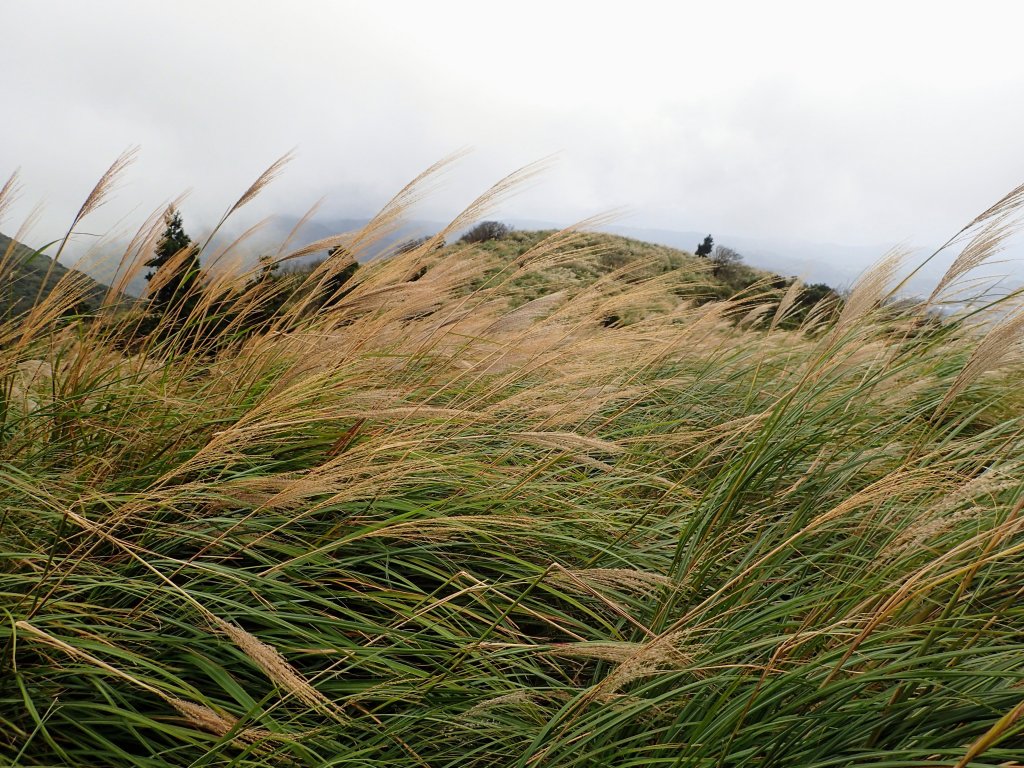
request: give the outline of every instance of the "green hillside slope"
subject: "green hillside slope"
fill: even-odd
[[[0,301],[0,312],[17,314],[30,308],[41,295],[48,295],[62,279],[66,278],[69,274],[82,280],[84,296],[79,308],[87,311],[98,307],[106,292],[106,287],[79,272],[67,268],[59,263],[54,264],[50,258],[0,233]]]
[[[513,306],[559,291],[572,295],[600,279],[626,284],[661,275],[670,275],[690,286],[685,295],[697,299],[724,298],[758,281],[773,278],[770,273],[740,264],[720,270],[709,260],[678,249],[605,233],[573,233],[571,240],[561,247],[552,248],[547,256],[550,263],[512,281],[506,288]],[[550,240],[556,233],[552,230],[514,231],[504,238],[475,243],[456,243],[446,249],[450,254],[472,249],[490,255],[494,262],[485,270],[485,279],[504,272],[506,266]]]

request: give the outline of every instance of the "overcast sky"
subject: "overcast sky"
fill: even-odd
[[[421,170],[455,150],[471,148],[421,210],[421,218],[449,218],[492,182],[524,164],[554,156],[552,168],[500,209],[500,215],[568,223],[624,205],[626,225],[858,244],[927,243],[952,232],[1024,179],[1024,61],[1019,50],[1024,8],[1017,2],[637,2],[291,2],[196,0],[1,0],[0,176],[20,166],[25,190],[17,210],[0,228],[10,234],[35,202],[46,201],[38,237],[66,226],[99,175],[122,150],[137,143],[142,153],[94,226],[108,227],[116,217],[137,225],[154,207],[190,188],[185,221],[212,221],[277,157],[295,146],[297,159],[245,216],[301,212],[323,195],[327,216],[354,217],[371,213]]]

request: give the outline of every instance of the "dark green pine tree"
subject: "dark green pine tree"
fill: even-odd
[[[155,269],[146,275],[146,279],[151,282],[158,277],[157,287],[150,295],[150,313],[158,324],[162,316],[169,316],[169,324],[175,328],[186,320],[199,299],[196,283],[199,279],[201,268],[196,249],[191,239],[184,231],[180,212],[169,206],[164,216],[166,227],[157,243],[154,256],[144,264]],[[166,270],[174,270],[170,275]]]
[[[705,238],[702,243],[700,243],[695,251],[695,255],[699,257],[707,257],[711,255],[714,247],[714,242],[712,237],[709,233]]]

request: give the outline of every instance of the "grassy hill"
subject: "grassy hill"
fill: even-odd
[[[503,286],[513,306],[558,291],[571,295],[598,281],[607,280],[625,285],[657,276],[666,276],[690,287],[681,293],[693,298],[707,299],[728,297],[759,281],[771,278],[770,273],[739,264],[718,273],[709,261],[682,250],[609,234],[587,232],[574,234],[570,243],[553,248],[547,256],[550,262],[544,268],[519,277]],[[540,231],[512,231],[507,237],[472,244],[456,243],[451,249],[473,248],[493,258],[493,264],[484,269],[484,278],[502,274],[505,267],[558,234],[553,230]]]
[[[632,322],[654,313],[663,312],[684,303],[700,303],[733,296],[753,286],[785,290],[793,281],[740,263],[719,269],[714,262],[677,249],[604,233],[576,232],[566,236],[554,230],[512,231],[505,237],[472,243],[459,241],[425,250],[427,238],[396,245],[399,251],[416,242],[424,252],[417,257],[418,268],[406,277],[415,281],[432,269],[448,269],[465,258],[471,259],[474,276],[463,283],[456,294],[469,297],[484,292],[496,293],[495,299],[511,310],[526,306],[553,308],[593,289],[600,288],[614,304],[614,295],[625,297],[631,286],[656,279],[661,289],[653,300],[634,306],[619,308],[618,322]],[[307,279],[324,267],[324,258],[289,269],[280,276],[282,294],[292,296],[291,302],[301,301],[316,281]],[[379,264],[366,267],[373,271]],[[394,247],[386,255],[396,252]]]
[[[79,309],[88,311],[98,308],[106,292],[106,287],[85,276],[58,263],[54,265],[50,258],[0,233],[0,259],[3,265],[3,284],[0,290],[0,312],[16,314],[30,309],[40,296],[48,296],[61,281],[73,280],[79,283],[77,288],[81,295],[77,302]]]
[[[953,316],[921,333],[931,305],[886,306],[894,264],[884,263],[855,287],[839,312],[812,309],[797,320],[799,289],[737,270],[738,296],[705,259],[620,238],[576,233],[520,233],[504,240],[433,248],[430,243],[361,267],[328,302],[315,299],[345,264],[334,258],[298,278],[215,281],[185,319],[169,315],[127,349],[113,340],[136,331],[130,311],[71,326],[45,318],[0,351],[0,766],[516,766],[989,767],[1018,765],[1024,746],[1020,705],[1024,680],[1024,404],[1019,311]],[[0,339],[23,329],[0,317]],[[240,333],[256,317],[260,332]]]

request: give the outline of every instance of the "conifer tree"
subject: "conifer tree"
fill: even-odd
[[[200,278],[201,268],[196,247],[184,230],[180,212],[169,206],[163,217],[166,227],[158,241],[154,256],[144,264],[154,269],[145,275],[151,283],[156,282],[156,287],[149,296],[149,321],[143,324],[142,331],[147,332],[161,325],[167,331],[181,327],[199,302],[197,282]]]
[[[694,254],[699,257],[707,257],[711,255],[714,247],[714,242],[712,236],[709,234],[704,238],[703,242],[699,244]]]

